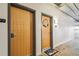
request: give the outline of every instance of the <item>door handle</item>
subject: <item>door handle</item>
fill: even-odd
[[[14,38],[14,33],[11,33],[11,38]]]

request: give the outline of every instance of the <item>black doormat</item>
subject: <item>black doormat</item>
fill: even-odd
[[[54,49],[49,49],[45,51],[44,51],[48,56],[52,56],[56,54],[58,51]]]

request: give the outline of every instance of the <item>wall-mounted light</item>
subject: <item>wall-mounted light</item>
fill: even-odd
[[[57,28],[58,26],[58,21],[56,17],[55,16],[53,22],[54,20],[54,27]]]

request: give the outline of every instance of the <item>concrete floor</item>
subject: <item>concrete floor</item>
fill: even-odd
[[[56,48],[55,49],[59,51],[59,52],[54,55],[57,56],[79,56],[79,39],[76,39],[72,40],[66,43],[61,45]]]
[[[60,51],[53,56],[79,56],[79,39],[75,39],[73,40],[72,40],[66,43],[59,46],[55,48],[57,51]]]

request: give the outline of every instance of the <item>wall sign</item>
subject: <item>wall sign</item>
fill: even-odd
[[[0,23],[5,23],[6,21],[6,19],[1,19],[0,17]]]

